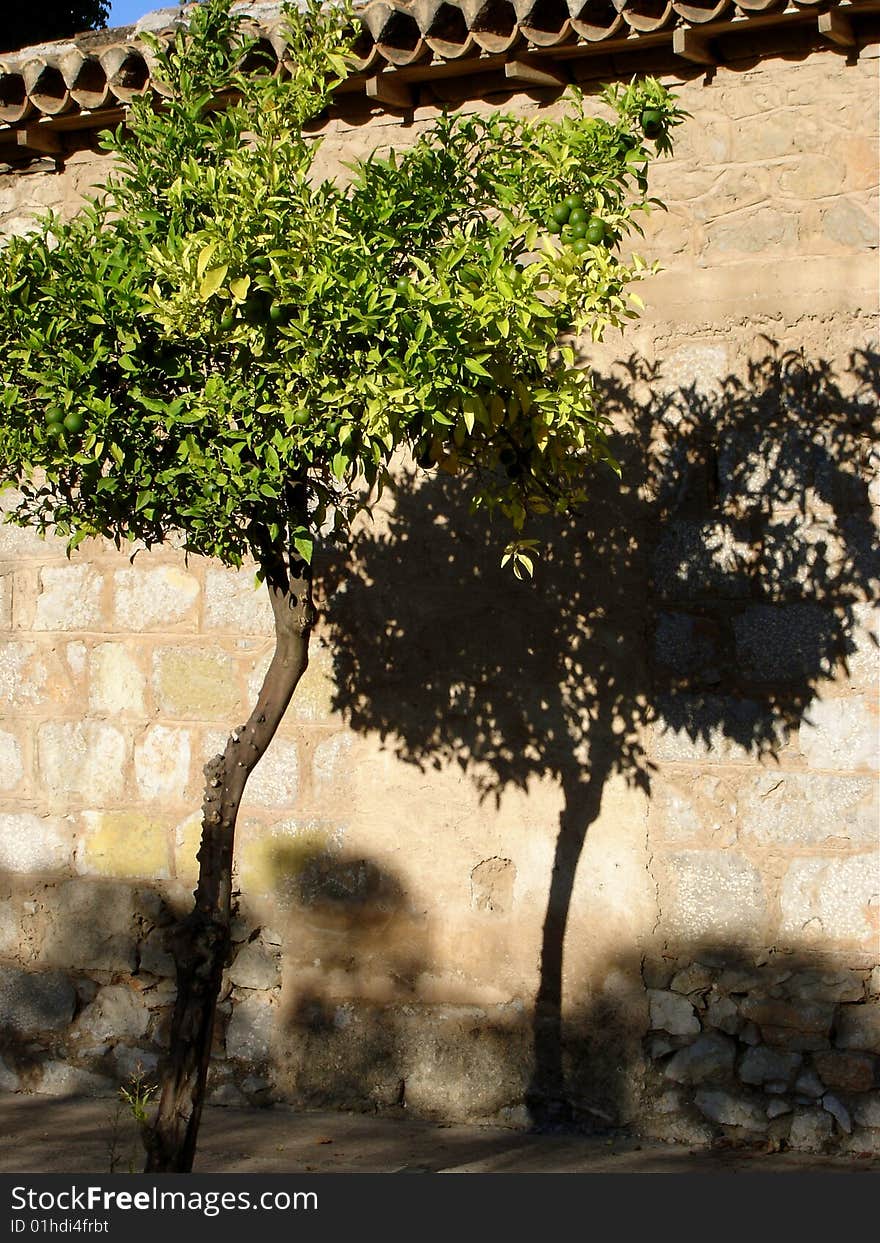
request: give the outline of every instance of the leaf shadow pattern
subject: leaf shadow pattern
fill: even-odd
[[[470,515],[464,490],[455,479],[403,471],[388,520],[366,528],[356,541],[350,563],[331,567],[325,611],[335,661],[336,705],[354,730],[377,735],[400,759],[423,767],[457,764],[487,801],[542,777],[557,782],[563,798],[543,924],[539,985],[533,1008],[533,1063],[526,1101],[533,1123],[546,1128],[579,1121],[577,1067],[584,1055],[566,1039],[564,1012],[578,1003],[563,997],[564,948],[578,863],[613,774],[650,795],[655,740],[673,734],[711,752],[728,749],[770,765],[828,679],[843,671],[863,646],[864,613],[879,576],[868,477],[880,358],[869,350],[854,353],[842,375],[827,361],[772,346],[741,375],[670,389],[659,366],[634,355],[595,380],[613,427],[612,450],[623,468],[620,481],[609,472],[591,478],[591,499],[569,522],[545,524],[546,551],[531,582],[518,584],[499,564],[506,533]]]

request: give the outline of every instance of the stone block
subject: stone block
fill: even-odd
[[[39,1082],[38,1092],[43,1095],[62,1096],[108,1096],[115,1095],[116,1085],[108,1078],[64,1062],[52,1060],[44,1064],[41,1078]]]
[[[192,719],[223,720],[242,711],[242,699],[234,660],[225,652],[204,650],[199,648],[163,647],[155,652],[153,658],[153,687],[160,710],[168,715]]]
[[[718,1029],[730,1035],[736,1035],[742,1026],[743,1021],[739,1014],[737,1004],[727,997],[713,997],[708,1004],[704,1021],[710,1026]]]
[[[127,1085],[138,1079],[146,1085],[153,1085],[157,1082],[158,1055],[154,1052],[140,1048],[120,1045],[113,1050],[113,1061],[116,1074],[123,1085]]]
[[[322,740],[314,749],[312,761],[313,780],[316,791],[320,793],[328,791],[335,787],[337,791],[351,776],[351,752],[354,740],[353,735],[349,732],[340,731]]]
[[[695,677],[716,681],[720,679],[719,671],[721,659],[720,636],[717,625],[708,619],[683,613],[662,612],[658,615],[654,635],[654,655],[657,665],[682,676]]]
[[[139,970],[151,974],[162,977],[175,977],[176,969],[173,957],[165,947],[163,930],[154,929],[149,936],[139,947]]]
[[[880,890],[877,853],[873,852],[836,858],[810,858],[796,859],[790,864],[783,880],[780,896],[780,933],[798,944],[807,938],[826,944],[830,941],[854,939],[867,940],[876,938],[876,914],[871,910]]]
[[[281,969],[280,956],[276,950],[263,944],[258,940],[243,944],[228,971],[228,976],[235,987],[257,990],[268,990],[279,986],[281,981]]]
[[[841,698],[829,699],[814,698],[805,711],[799,730],[799,748],[808,763],[813,768],[850,770],[864,768],[876,770],[880,761],[880,722],[864,696],[854,695]],[[876,828],[876,811],[873,822]]]
[[[758,775],[741,788],[739,803],[741,833],[762,845],[778,849],[795,845],[817,845],[839,838],[858,843],[872,843],[877,837],[878,805],[876,782],[870,777],[841,776],[770,771]]]
[[[739,1127],[751,1131],[763,1132],[767,1126],[767,1119],[763,1107],[754,1101],[734,1095],[723,1090],[703,1088],[697,1091],[694,1102],[705,1118],[722,1125]]]
[[[274,634],[274,620],[266,584],[256,585],[254,569],[229,570],[225,569],[208,569],[205,580],[204,628],[211,631],[226,631],[238,634],[270,636]]]
[[[20,641],[0,642],[0,705],[6,705],[18,712],[36,708],[57,707],[69,702],[72,693],[69,674],[55,652],[34,642]]]
[[[762,1086],[771,1082],[790,1084],[803,1061],[801,1054],[796,1052],[786,1052],[771,1048],[758,1046],[747,1049],[738,1069],[739,1078],[745,1083],[757,1086]]]
[[[704,694],[699,695],[675,694],[657,696],[657,716],[653,732],[652,754],[656,759],[683,762],[718,763],[752,763],[758,751],[768,745],[777,751],[786,743],[785,727],[765,708],[755,701]]]
[[[818,1152],[824,1151],[832,1137],[833,1123],[831,1114],[819,1108],[800,1108],[795,1111],[789,1135],[789,1146],[795,1151]]]
[[[807,1069],[797,1077],[795,1084],[795,1090],[799,1095],[813,1098],[817,1098],[823,1095],[824,1091],[824,1086],[813,1069]]]
[[[721,382],[729,370],[729,348],[725,343],[707,342],[690,342],[663,355],[660,383],[660,392],[673,393],[677,390],[690,389],[702,395],[717,393]]]
[[[874,1087],[875,1079],[874,1060],[867,1054],[837,1050],[814,1052],[813,1059],[815,1068],[826,1086],[847,1092],[865,1092]]]
[[[8,731],[0,729],[0,790],[7,792],[13,792],[24,779],[24,767],[22,761],[21,746],[16,736]]]
[[[819,1035],[825,1037],[830,1036],[835,1010],[833,1003],[824,1004],[753,996],[749,996],[740,1003],[741,1015],[758,1024],[762,1029],[766,1026],[789,1029],[794,1032]]]
[[[228,1057],[254,1063],[264,1063],[269,1057],[274,1023],[277,1012],[261,995],[252,995],[235,1004],[226,1035],[226,1051]]]
[[[245,803],[288,810],[292,810],[296,803],[299,783],[299,770],[297,745],[293,740],[276,736],[252,774],[245,791]]]
[[[746,942],[761,938],[766,920],[766,901],[761,874],[749,860],[733,851],[691,850],[654,856],[654,872],[659,882],[661,899],[660,920],[664,933],[671,938],[694,943],[709,938],[736,938]]]
[[[768,605],[752,605],[732,620],[738,664],[746,677],[765,683],[810,680],[833,674],[837,659],[839,623],[832,611],[812,602]]]
[[[88,811],[83,813],[84,832],[78,845],[76,857],[77,869],[80,874],[112,878],[134,877],[146,879],[167,879],[172,871],[167,827],[161,817],[151,817],[139,812],[106,812]]]
[[[685,995],[708,989],[713,982],[714,974],[710,968],[695,962],[680,970],[674,975],[669,986],[671,991]]]
[[[125,984],[105,986],[99,990],[95,998],[80,1014],[73,1032],[77,1039],[85,1044],[97,1044],[135,1041],[145,1034],[149,1023],[150,1013],[140,993]]]
[[[693,1044],[677,1051],[664,1068],[665,1077],[679,1084],[701,1084],[725,1078],[732,1073],[736,1052],[736,1042],[716,1032],[699,1036]]]
[[[662,990],[648,989],[647,994],[649,1005],[651,1029],[666,1031],[673,1035],[686,1035],[700,1033],[701,1027],[693,1006],[686,998],[678,994]]]
[[[853,1113],[856,1122],[861,1126],[871,1129],[880,1129],[880,1091],[863,1097],[854,1103]]]
[[[861,206],[849,199],[838,198],[826,208],[822,216],[822,231],[824,235],[841,246],[858,250],[876,249],[878,245],[878,234],[876,222]]]
[[[29,812],[0,814],[0,870],[19,873],[38,873],[59,871],[67,868],[70,862],[72,847],[71,833],[68,825],[63,819],[52,817],[41,817]]]
[[[174,629],[189,620],[195,628],[195,610],[199,592],[198,580],[191,574],[177,567],[165,565],[152,568],[135,567],[114,573],[114,619],[117,626],[137,633],[147,630]]]
[[[696,522],[692,520],[676,519],[667,523],[662,530],[653,556],[652,577],[657,592],[662,599],[694,602],[707,597],[730,599],[739,599],[748,597],[750,568],[755,558],[754,548],[738,536],[732,525],[715,521]]]
[[[821,154],[805,152],[800,152],[796,161],[784,167],[779,178],[780,187],[784,193],[800,199],[811,200],[829,197],[838,193],[842,187],[846,171],[840,161]]]
[[[144,703],[145,678],[138,664],[127,647],[120,643],[103,643],[92,650],[89,661],[89,705],[91,710],[98,713],[143,715],[145,710]]]
[[[49,721],[40,726],[37,735],[38,764],[43,786],[50,795],[59,798],[74,795],[98,804],[121,797],[124,786],[124,769],[128,748],[124,735],[111,724],[96,721],[76,722]]]
[[[829,1093],[822,1097],[822,1106],[825,1111],[830,1114],[842,1132],[848,1135],[852,1133],[852,1122],[849,1112],[838,1098]]]
[[[103,576],[86,562],[55,567],[44,567],[40,572],[40,589],[32,628],[38,631],[58,631],[97,630],[101,629]]]
[[[880,1054],[880,1002],[871,1001],[860,1005],[844,1005],[839,1009],[835,1044],[840,1048],[867,1051]]]
[[[134,896],[130,886],[75,878],[59,886],[49,909],[50,922],[40,953],[40,961],[48,965],[76,967],[81,970],[93,970],[130,972],[136,969],[136,939],[134,935]]]
[[[708,241],[707,254],[713,258],[735,254],[753,254],[794,248],[797,241],[797,219],[794,214],[781,212],[776,207],[764,206],[723,217],[710,223],[707,229]]]
[[[174,828],[174,874],[177,879],[188,886],[193,886],[197,881],[199,866],[197,855],[200,846],[202,822],[201,812],[197,811],[192,813]]]
[[[792,1105],[787,1101],[778,1099],[771,1101],[766,1110],[767,1118],[772,1121],[775,1118],[789,1114],[792,1110]]]
[[[145,799],[177,801],[185,799],[189,778],[191,749],[190,738],[188,730],[153,724],[136,743],[134,750],[134,769],[139,792]]]
[[[333,704],[335,689],[332,672],[332,659],[328,648],[318,640],[312,640],[309,665],[295,692],[288,711],[293,719],[301,721],[328,721],[333,715]]]
[[[788,996],[802,1000],[822,1003],[833,1002],[851,1002],[864,1000],[865,992],[864,974],[858,971],[846,969],[822,971],[818,969],[796,973],[785,982],[784,989]]]
[[[20,1032],[63,1031],[72,1020],[76,1004],[76,991],[68,976],[61,971],[26,971],[16,967],[5,965],[0,967],[0,1026]]]

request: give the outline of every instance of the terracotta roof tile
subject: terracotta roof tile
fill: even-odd
[[[439,70],[448,77],[456,62],[534,52],[563,57],[605,42],[616,54],[640,48],[642,36],[664,34],[677,52],[687,55],[683,31],[726,31],[775,21],[815,21],[846,30],[848,15],[878,12],[876,0],[657,0],[371,0],[358,11],[362,29],[356,47],[358,77],[367,78],[384,70],[421,68],[423,78]],[[176,8],[150,13],[135,26],[96,32],[7,54],[0,60],[0,130],[41,119],[67,118],[62,127],[95,128],[149,85],[161,92],[148,51],[136,36],[144,28],[169,35],[181,12]],[[258,2],[239,6],[252,31],[260,38],[259,52],[281,67],[286,53],[278,3]]]

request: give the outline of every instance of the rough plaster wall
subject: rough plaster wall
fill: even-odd
[[[578,595],[548,570],[547,595],[495,637],[491,620],[505,587],[491,577],[497,549],[450,544],[451,579],[427,576],[413,616],[369,590],[370,548],[351,587],[351,617],[375,623],[355,636],[376,664],[349,668],[369,693],[351,721],[334,705],[333,664],[345,650],[346,593],[331,598],[306,679],[244,802],[237,865],[243,898],[212,1075],[218,1099],[289,1097],[522,1121],[532,1058],[531,1009],[540,979],[541,938],[560,816],[589,828],[573,882],[565,944],[566,1080],[581,1117],[641,1121],[655,1133],[702,1141],[719,1132],[792,1138],[803,1146],[877,1143],[877,955],[877,665],[863,556],[846,550],[830,585],[848,580],[846,661],[814,644],[815,617],[834,614],[834,600],[813,600],[806,552],[785,596],[786,559],[767,539],[768,526],[816,548],[829,567],[827,493],[817,484],[757,519],[739,494],[749,538],[726,510],[719,521],[682,503],[661,531],[652,518],[652,482],[634,455],[629,486],[598,501]],[[149,1070],[167,1031],[171,966],[161,934],[193,884],[202,765],[250,704],[270,650],[271,614],[250,579],[166,550],[128,561],[99,543],[67,562],[60,546],[0,527],[0,818],[0,956],[0,1020],[12,1028],[2,1082],[43,1091],[111,1087],[140,1059]],[[759,388],[748,363],[793,353],[827,363],[839,405],[855,391],[852,351],[876,346],[876,107],[877,58],[850,65],[831,53],[717,71],[710,85],[687,83],[676,159],[657,167],[655,189],[671,210],[651,217],[641,250],[667,269],[642,287],[647,312],[638,327],[583,356],[609,377],[632,355],[644,361],[619,394],[615,416],[624,439],[633,423],[624,410],[668,401],[667,426],[730,401],[732,376]],[[68,210],[107,167],[101,156],[79,154],[61,175],[39,172],[1,179],[0,231],[22,231],[33,205]],[[324,172],[378,145],[411,143],[432,114],[422,108],[411,125],[383,114],[364,127],[333,123],[320,154]],[[392,618],[415,655],[383,688],[379,634]],[[479,559],[487,583],[460,620],[455,557]],[[774,696],[799,708],[771,754],[757,755]],[[457,666],[485,688],[484,705],[455,714]],[[859,436],[844,442],[857,480],[874,478]],[[429,568],[436,535],[417,523],[412,537]],[[563,696],[550,648],[568,653]],[[713,471],[723,494],[727,465],[722,451]],[[861,493],[842,513],[862,519]],[[492,740],[493,719],[511,742]]]

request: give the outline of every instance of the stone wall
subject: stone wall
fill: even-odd
[[[652,217],[641,250],[667,269],[642,287],[647,314],[626,336],[581,350],[603,379],[624,480],[600,479],[583,518],[558,532],[532,586],[517,585],[498,569],[500,535],[471,521],[453,483],[402,473],[398,497],[362,535],[350,566],[321,565],[324,597],[312,664],[278,737],[248,788],[238,839],[239,908],[211,1075],[215,1100],[260,1103],[278,1099],[520,1123],[545,1119],[564,1096],[575,1119],[698,1143],[727,1138],[862,1151],[880,1146],[877,817],[877,643],[870,602],[876,592],[877,462],[869,435],[876,382],[876,56],[868,48],[855,64],[832,52],[732,66],[679,85],[690,119],[655,184],[671,210]],[[270,653],[271,616],[247,569],[236,575],[168,548],[130,561],[107,544],[81,548],[68,563],[61,546],[4,526],[0,534],[0,1022],[5,1033],[0,1087],[39,1092],[112,1091],[140,1065],[151,1074],[166,1039],[174,982],[164,938],[194,882],[202,765],[246,712]],[[104,164],[83,152],[60,171],[0,177],[0,230],[24,230],[32,205],[71,210]],[[410,124],[389,116],[328,125],[321,157],[325,169],[378,145],[411,143],[431,114],[420,108]]]

